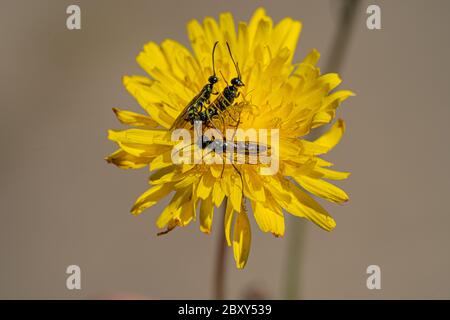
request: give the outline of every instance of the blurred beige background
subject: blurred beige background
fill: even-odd
[[[110,110],[115,106],[139,111],[137,103],[127,94],[120,81],[124,74],[144,74],[134,60],[145,42],[173,38],[188,45],[185,26],[190,19],[231,11],[238,20],[247,20],[256,7],[263,4],[276,21],[286,16],[302,20],[304,25],[296,59],[302,59],[313,46],[322,52],[321,66],[325,65],[337,21],[335,1],[99,1],[63,1],[1,0],[0,5],[0,168],[1,172],[0,189],[0,298],[87,298],[105,294],[125,292],[157,298],[210,298],[218,228],[209,236],[201,233],[196,223],[163,237],[156,237],[155,220],[164,204],[152,208],[136,219],[128,213],[135,198],[146,189],[147,170],[123,171],[105,163],[103,157],[115,148],[106,138],[107,128],[121,128]],[[351,179],[340,184],[351,196],[351,202],[343,207],[322,202],[337,220],[337,227],[333,233],[325,233],[310,223],[306,225],[299,284],[301,298],[450,298],[450,210],[447,202],[450,189],[450,130],[449,61],[450,1],[364,1],[358,12],[352,41],[342,71],[343,87],[357,91],[357,96],[345,102],[338,115],[347,121],[347,132],[342,142],[328,157],[339,169],[352,171]],[[258,290],[270,298],[283,298],[288,241],[294,225],[304,221],[289,217],[285,238],[278,239],[257,230],[253,222],[253,243],[249,263],[244,271],[235,270],[231,249],[227,258],[228,275],[227,290],[229,298],[243,298],[249,291]],[[65,268],[75,263],[82,268],[82,291],[68,291],[65,286]],[[380,4],[382,11],[382,31],[369,31],[366,27],[366,7],[372,3]],[[66,6],[79,3],[82,11],[82,31],[66,30]],[[366,289],[366,267],[373,263],[382,268],[382,291]]]

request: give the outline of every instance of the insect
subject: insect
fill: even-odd
[[[216,41],[213,47],[212,54],[212,60],[213,74],[208,78],[208,82],[202,89],[199,94],[194,97],[186,106],[183,110],[175,120],[170,129],[170,131],[176,128],[182,128],[189,124],[193,125],[195,121],[204,121],[204,110],[206,110],[205,104],[209,104],[209,101],[212,94],[218,95],[218,92],[214,92],[214,86],[219,80],[216,75],[215,68],[214,55],[215,51],[218,41]]]
[[[267,156],[267,151],[271,150],[270,146],[255,142],[245,141],[233,141],[237,130],[236,128],[230,140],[216,139],[214,135],[209,138],[204,135],[201,135],[196,142],[183,146],[179,149],[175,149],[175,155],[186,148],[194,147],[194,151],[198,147],[202,152],[202,159],[212,153],[220,154],[222,159],[222,169],[221,176],[222,176],[225,168],[226,160],[225,156],[230,155],[230,162],[238,175],[241,182],[241,193],[242,207],[245,213],[246,211],[245,205],[244,184],[244,180],[241,172],[234,162],[232,158],[239,154],[247,156]],[[175,224],[168,226],[166,230],[162,231],[157,234],[158,236],[166,234],[175,228]],[[239,112],[239,118],[238,122],[239,124],[241,114]],[[240,164],[246,164],[246,158],[245,162]]]
[[[223,118],[222,113],[227,113],[232,120],[236,122],[236,128],[239,123],[232,117],[227,109],[233,104],[235,99],[240,96],[239,88],[246,85],[242,82],[240,70],[238,65],[235,61],[232,54],[228,41],[226,44],[232,61],[234,65],[236,70],[237,76],[231,80],[231,85],[227,84],[223,91],[208,107],[205,111],[201,113],[201,121],[208,121],[214,118],[220,117],[223,127],[225,122]]]
[[[258,157],[266,156],[266,153],[272,149],[267,145],[249,141],[236,141],[232,140],[228,141],[221,138],[217,139],[213,135],[210,139],[205,136],[200,136],[196,144],[195,142],[188,145],[180,144],[181,148],[175,147],[174,152],[175,156],[185,149],[194,147],[194,151],[202,151],[202,160],[207,156],[213,153],[230,156],[229,162],[234,165],[233,158],[238,155],[242,155],[245,157],[243,163],[239,161],[239,164],[253,164],[253,162],[247,162],[247,158],[260,156]],[[225,164],[225,159],[219,163]],[[192,159],[186,159],[188,162]]]
[[[256,161],[247,161],[251,158],[262,157],[267,155],[267,152],[271,150],[270,146],[269,146],[255,142],[247,141],[229,141],[218,139],[204,139],[202,142],[202,149],[208,152],[204,152],[203,157],[205,157],[214,152],[214,153],[222,155],[222,170],[221,177],[223,173],[226,161],[225,156],[229,156],[228,160],[230,164],[232,164],[235,170],[239,171],[234,163],[236,162],[239,164],[256,164]],[[238,155],[243,155],[245,158],[234,160]]]
[[[211,150],[211,152],[217,152],[222,154],[226,153],[230,150],[235,154],[243,154],[246,156],[256,156],[263,152],[270,150],[270,147],[265,145],[254,142],[246,141],[229,141],[217,139],[206,139],[202,141],[202,149]]]
[[[198,146],[203,152],[202,159],[212,153],[220,154],[222,158],[222,170],[221,177],[224,171],[226,161],[225,156],[230,153],[230,158],[242,153],[244,156],[261,156],[261,154],[271,150],[271,146],[248,141],[230,141],[212,138],[207,138],[202,135],[197,143],[192,143],[177,150],[177,153],[186,148]],[[230,162],[239,177],[240,181],[242,208],[243,212],[247,212],[245,205],[244,192],[244,180],[241,171],[231,159]],[[178,225],[174,224],[169,224],[166,230],[157,233],[158,236],[165,235],[174,229]],[[246,164],[247,162],[241,163]]]
[[[194,153],[196,150],[201,152],[200,158],[207,164],[222,164],[221,176],[223,176],[225,168],[225,164],[231,164],[241,179],[242,191],[243,192],[244,181],[239,169],[238,169],[237,164],[241,165],[246,164],[257,164],[257,156],[260,160],[269,157],[267,153],[271,151],[271,146],[255,142],[247,141],[234,141],[234,136],[229,140],[224,140],[221,138],[216,139],[213,135],[210,139],[204,136],[198,138],[199,139],[197,143],[190,143],[192,144],[183,146],[175,152],[178,153],[187,148],[194,147]],[[206,158],[214,153],[220,155],[221,160],[213,159],[211,163],[210,160]],[[191,161],[190,152],[187,161]],[[240,158],[239,156],[244,156]]]
[[[239,177],[240,181],[241,197],[242,205],[244,206],[245,199],[244,190],[244,179],[240,169],[234,162],[235,156],[240,154],[245,156],[245,160],[242,164],[248,164],[247,160],[247,156],[254,157],[259,156],[263,153],[266,154],[271,148],[269,146],[255,142],[245,141],[229,141],[217,139],[213,139],[209,140],[207,139],[202,141],[202,148],[210,151],[203,155],[205,157],[210,153],[214,152],[220,154],[222,157],[222,169],[221,176],[222,176],[225,168],[226,158],[229,154],[229,162],[233,167]],[[245,213],[246,212],[245,207],[243,207]]]

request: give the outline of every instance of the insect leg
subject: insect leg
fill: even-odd
[[[226,159],[227,158],[225,158],[226,157],[226,153],[225,153],[225,157],[224,157],[223,152],[222,155],[222,160],[223,160],[221,172],[220,178],[221,177],[222,179],[225,167]]]
[[[222,139],[223,141],[223,131],[221,131],[217,128],[213,122],[213,118],[211,117],[210,116],[208,111],[206,109],[207,120],[207,124],[210,124],[217,132],[221,133]]]
[[[241,112],[239,112],[239,116],[237,121],[236,122],[235,130],[234,131],[233,135],[231,139],[231,142],[235,141],[234,140],[235,135],[237,131],[237,128],[240,122]]]
[[[242,196],[241,201],[244,201],[244,182],[242,174],[238,169],[234,163],[232,163],[234,169],[235,169],[239,176],[241,181],[241,190]]]
[[[218,112],[218,116],[222,123],[222,132],[221,130],[222,136],[223,136],[225,132],[225,121],[221,114],[219,113]]]
[[[237,126],[239,125],[240,121],[240,117],[241,113],[239,113],[239,118],[235,127],[235,129],[231,138],[231,141],[229,141],[233,146],[233,153],[229,156],[231,157],[232,155],[234,158],[234,153],[235,151],[238,152],[238,150],[234,150],[235,149],[234,142],[234,138],[237,131]],[[221,175],[222,177],[224,170],[224,166],[223,164]],[[232,163],[234,167],[233,160],[230,158],[230,163]],[[237,148],[237,145],[236,146]],[[236,170],[236,167],[235,168]]]
[[[177,149],[175,154],[172,155],[177,155],[177,157],[182,150],[192,147],[193,145],[194,147],[194,153],[195,151],[195,147],[197,144],[198,143],[194,142],[188,145],[186,145],[179,149]],[[192,159],[191,157],[190,162]]]
[[[231,114],[228,109],[225,109],[224,112],[226,112],[228,115],[233,121],[234,122],[236,123],[238,121],[235,119],[234,118]],[[236,127],[238,125],[237,123]]]

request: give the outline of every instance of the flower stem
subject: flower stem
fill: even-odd
[[[302,254],[304,250],[305,244],[305,233],[307,229],[306,226],[306,221],[299,221],[297,217],[289,216],[287,217],[291,220],[289,224],[291,228],[289,235],[288,248],[288,258],[285,282],[286,290],[284,299],[297,299],[299,296],[299,291],[300,267],[302,260]]]
[[[340,72],[346,53],[349,44],[357,10],[362,1],[358,0],[343,0],[340,2],[341,8],[339,13],[337,30],[332,43],[329,57],[325,68],[325,72]],[[304,253],[305,243],[305,234],[306,230],[304,221],[291,221],[290,226],[291,226],[287,257],[285,285],[285,299],[299,299],[300,267]],[[323,134],[323,126],[313,131],[308,137],[313,140]]]
[[[332,43],[331,48],[326,66],[324,67],[325,72],[340,72],[348,49],[352,34],[356,16],[357,11],[360,6],[361,2],[360,0],[342,0],[340,4],[341,7],[339,11],[338,23],[338,27]]]
[[[214,278],[214,299],[221,300],[225,299],[225,288],[226,266],[226,252],[227,254],[226,241],[224,227],[225,214],[226,206],[222,205],[218,210],[218,214],[220,218],[221,224],[219,228],[218,247],[216,259],[215,273]]]

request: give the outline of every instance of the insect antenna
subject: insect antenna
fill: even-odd
[[[224,76],[221,70],[219,71],[222,77],[226,83],[227,87],[228,86],[228,82]]]
[[[234,65],[239,79],[241,79],[241,75],[240,70],[238,64],[239,63],[236,63],[234,59],[229,45],[227,41],[226,43],[227,47],[232,61]]]
[[[212,62],[213,72],[213,76],[216,76],[215,67],[215,62],[214,57],[216,46],[218,45],[219,41],[216,41],[213,47],[212,54]]]

